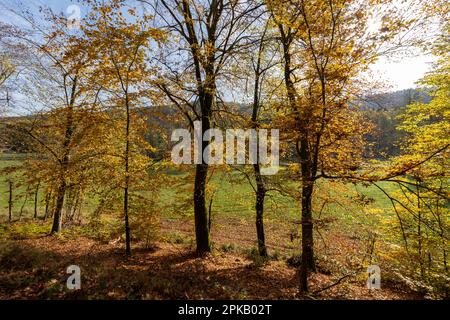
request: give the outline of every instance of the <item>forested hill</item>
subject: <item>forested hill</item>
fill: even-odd
[[[375,128],[374,133],[367,137],[372,144],[373,157],[378,158],[385,158],[389,156],[398,155],[400,151],[399,144],[403,133],[396,129],[399,122],[397,118],[404,110],[407,105],[415,101],[420,101],[429,102],[431,98],[423,90],[413,89],[407,89],[405,90],[369,95],[362,97],[358,104],[362,104],[362,108],[367,117],[375,124]],[[3,139],[0,139],[0,149],[7,149],[16,152],[29,152],[29,143],[27,143],[27,136],[23,132],[15,130],[10,130],[9,126],[0,126],[0,131],[7,131],[2,133]],[[152,115],[148,115],[150,122],[161,128],[169,135],[171,130],[175,128],[174,125],[166,122],[168,120],[156,119],[151,119]],[[251,112],[251,107],[244,104],[233,104],[235,111],[244,114]],[[165,143],[161,141],[161,137],[155,137],[150,134],[146,137],[154,144],[160,145]],[[162,108],[163,112],[168,115],[174,110],[170,108]],[[1,120],[11,121],[12,118],[4,118]],[[147,113],[143,111],[143,116]]]
[[[371,95],[361,98],[362,107],[365,114],[375,125],[374,132],[366,138],[372,143],[371,150],[371,156],[380,159],[384,159],[390,156],[395,156],[400,154],[400,144],[405,133],[396,129],[400,122],[399,116],[403,113],[407,105],[411,104],[415,101],[419,101],[427,103],[432,99],[424,90],[416,89],[407,89],[398,91]]]
[[[401,109],[405,107],[415,101],[421,101],[427,103],[432,99],[424,90],[420,89],[415,89],[411,88],[408,89],[391,92],[382,93],[370,95],[361,98],[363,105],[363,109],[376,110],[394,110]]]

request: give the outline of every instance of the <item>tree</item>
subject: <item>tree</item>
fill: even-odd
[[[51,233],[61,232],[64,201],[68,190],[75,187],[79,187],[84,173],[85,164],[94,153],[86,142],[91,136],[93,125],[96,120],[91,111],[95,108],[99,90],[98,86],[88,82],[87,71],[89,67],[90,57],[74,42],[74,38],[66,27],[65,20],[49,11],[45,10],[46,14],[46,20],[53,28],[49,34],[40,33],[40,37],[35,38],[31,35],[23,32],[10,35],[15,41],[28,49],[31,60],[24,65],[20,79],[19,93],[27,97],[28,105],[24,106],[26,110],[30,112],[29,116],[9,121],[10,127],[15,129],[22,134],[26,134],[32,142],[32,149],[42,156],[32,157],[23,163],[23,169],[27,171],[27,175],[36,177],[35,181],[40,181],[51,187],[55,202],[53,209],[53,222]],[[31,27],[37,31],[43,31],[30,19]]]
[[[450,139],[448,135],[450,128],[449,116],[450,96],[450,68],[448,36],[450,28],[448,21],[444,24],[442,33],[431,47],[431,52],[439,58],[429,73],[419,82],[433,99],[428,103],[417,101],[409,104],[404,114],[400,115],[401,123],[398,128],[408,134],[402,147],[403,154],[394,161],[401,166],[428,157],[430,151],[439,151],[433,157],[408,171],[408,174],[399,185],[400,191],[396,195],[392,196],[394,208],[398,214],[399,223],[401,228],[406,252],[411,259],[411,264],[419,266],[421,278],[436,282],[444,274],[448,274],[447,252],[450,227],[446,218],[449,214],[448,205],[449,198],[448,191],[448,175]],[[427,278],[425,274],[427,269]]]
[[[255,192],[256,196],[255,205],[256,217],[255,221],[257,234],[258,250],[259,254],[264,257],[267,256],[267,251],[265,242],[264,223],[264,202],[267,190],[264,182],[264,178],[261,173],[260,164],[257,163],[253,165],[256,184],[256,190]],[[251,119],[254,128],[259,126],[258,120],[261,107],[261,82],[265,73],[273,66],[270,62],[267,66],[262,66],[262,60],[266,44],[266,39],[265,39],[268,26],[267,23],[262,33],[256,58],[253,62],[254,70],[254,85],[253,92],[254,90],[253,105]]]
[[[256,21],[262,14],[259,9],[263,4],[253,1],[230,1],[218,0],[208,1],[186,0],[161,0],[154,4],[149,1],[143,1],[155,11],[155,15],[161,20],[161,27],[167,31],[176,48],[167,47],[164,58],[160,60],[162,80],[159,84],[160,89],[166,94],[168,99],[187,119],[192,129],[194,120],[201,120],[202,126],[201,136],[213,126],[214,116],[220,112],[220,92],[217,88],[217,83],[223,76],[227,65],[233,62],[233,57],[242,50],[249,47],[252,43],[252,39],[247,32],[250,25]],[[209,236],[208,219],[206,204],[206,188],[208,172],[208,164],[202,159],[196,159],[196,168],[193,197],[197,252],[202,253],[211,251]],[[209,142],[204,140],[198,154],[202,155]]]
[[[302,258],[300,270],[300,292],[308,291],[307,275],[309,270],[315,270],[313,236],[313,201],[314,185],[319,178],[325,178],[332,174],[343,176],[358,169],[362,165],[363,138],[370,128],[364,120],[358,108],[351,104],[354,95],[361,89],[358,85],[358,77],[371,63],[375,61],[381,52],[390,50],[383,46],[411,24],[413,20],[401,19],[396,16],[396,10],[384,15],[377,34],[369,31],[369,20],[384,1],[375,1],[371,2],[330,0],[304,1],[289,1],[285,6],[276,1],[266,1],[274,22],[279,31],[279,37],[282,48],[283,69],[286,103],[280,103],[280,125],[287,129],[288,133],[285,138],[295,144],[299,160],[299,173],[301,182],[302,234]]]
[[[112,151],[117,146],[117,142],[123,142],[122,151],[117,153],[113,151],[123,162],[121,171],[123,180],[121,184],[123,192],[123,213],[125,225],[126,253],[131,255],[131,238],[129,217],[130,205],[130,189],[132,180],[136,179],[136,172],[145,170],[149,159],[142,155],[142,151],[151,150],[150,145],[143,149],[138,149],[144,144],[143,139],[145,135],[145,120],[139,118],[140,114],[132,109],[137,109],[144,98],[151,99],[153,92],[146,85],[151,80],[152,72],[145,60],[151,41],[162,41],[164,32],[150,27],[149,23],[151,19],[149,16],[138,17],[135,9],[127,9],[129,17],[125,18],[123,4],[119,1],[91,1],[92,12],[82,29],[83,35],[78,39],[80,47],[84,47],[95,60],[93,77],[97,77],[104,93],[103,99],[108,100],[112,110],[104,110],[117,116],[112,126],[124,132],[113,143]]]
[[[249,74],[245,81],[251,83],[251,87],[248,91],[252,96],[252,101],[250,105],[249,120],[244,117],[246,121],[232,120],[236,123],[243,126],[248,126],[253,129],[258,130],[266,127],[270,127],[273,119],[273,113],[270,107],[270,100],[273,89],[269,88],[270,84],[270,78],[269,73],[279,62],[279,58],[277,44],[273,41],[274,37],[273,32],[270,27],[270,20],[266,17],[260,17],[261,20],[265,19],[262,25],[258,25],[253,28],[254,38],[258,39],[253,47],[248,50],[247,58],[243,53],[241,60],[248,59],[248,70],[244,71],[239,70],[236,78],[231,78],[232,82],[238,83],[240,78],[247,72]],[[264,224],[264,204],[267,193],[272,190],[269,179],[261,173],[261,164],[258,162],[253,165],[253,172],[255,185],[249,180],[255,195],[255,223],[257,238],[258,252],[261,257],[268,257],[265,239]],[[238,116],[243,117],[243,115],[238,113]],[[247,179],[249,177],[245,172]]]
[[[8,105],[11,99],[10,92],[10,87],[8,83],[12,76],[18,72],[17,67],[14,62],[13,56],[20,52],[16,46],[13,46],[8,43],[5,43],[5,39],[9,34],[17,32],[15,29],[10,26],[0,22],[0,41],[3,42],[1,51],[0,52],[0,101],[2,109],[0,109],[1,114],[6,110],[2,107],[5,105]]]
[[[5,84],[8,79],[14,74],[15,70],[15,69],[11,62],[9,58],[3,54],[0,54],[0,88],[1,90],[5,89]],[[6,97],[4,98],[0,98],[0,101],[4,101],[8,102],[9,100],[9,95],[7,90],[6,92]]]

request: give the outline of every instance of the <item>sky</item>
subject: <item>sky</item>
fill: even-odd
[[[436,59],[430,55],[420,55],[418,56],[400,58],[400,60],[390,60],[384,57],[380,58],[371,68],[371,72],[380,80],[390,88],[390,91],[400,90],[417,87],[415,82],[420,79],[430,70],[431,64]]]
[[[422,54],[403,58],[395,60],[390,60],[384,57],[381,58],[370,68],[372,76],[377,80],[384,84],[388,91],[400,90],[417,87],[415,82],[424,76],[425,73],[430,70],[430,64],[433,60],[432,56]],[[16,0],[0,0],[0,21],[11,22],[17,24],[21,23],[20,19],[2,9],[2,7],[15,8],[20,3],[30,8],[30,11],[38,14],[39,6],[48,6],[58,12],[67,12],[69,5],[77,4],[77,0],[28,0],[24,1]],[[137,0],[130,0],[135,4]],[[83,8],[81,8],[81,14],[83,15]]]

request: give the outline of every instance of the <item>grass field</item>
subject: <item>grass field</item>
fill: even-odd
[[[191,206],[192,180],[188,172],[166,171],[172,188],[163,185],[159,186],[158,211],[159,223],[156,236],[150,246],[140,241],[132,241],[134,256],[130,259],[123,256],[123,236],[98,237],[98,233],[86,228],[98,201],[88,198],[83,205],[82,215],[85,223],[71,226],[58,235],[48,237],[52,220],[33,220],[34,198],[23,199],[27,188],[24,184],[14,190],[13,224],[8,224],[8,186],[6,176],[0,177],[0,226],[0,238],[4,243],[0,248],[0,283],[4,288],[0,293],[6,297],[81,298],[120,298],[124,297],[147,298],[220,298],[255,299],[266,298],[270,290],[272,298],[291,299],[296,297],[296,266],[300,251],[300,210],[297,199],[272,191],[266,197],[264,221],[269,260],[261,260],[257,253],[253,189],[240,172],[216,170],[208,185],[208,196],[213,195],[211,210],[211,236],[213,256],[205,260],[195,258],[192,254],[195,245],[193,210]],[[315,247],[318,271],[311,280],[312,286],[318,288],[333,282],[337,278],[370,262],[382,264],[383,257],[375,252],[368,257],[369,241],[373,235],[383,233],[385,224],[393,221],[394,213],[386,197],[377,188],[329,181],[320,181],[315,192]],[[345,285],[325,293],[324,298],[397,299],[416,298],[394,286],[376,294],[368,293],[365,288],[364,269]],[[60,284],[64,278],[63,267],[71,261],[77,261],[90,275],[84,290],[75,297]],[[103,217],[107,231],[114,225],[122,234],[123,224],[119,214]],[[0,168],[21,164],[23,156],[3,156],[0,160]],[[398,243],[397,237],[386,241],[384,235],[379,237],[379,248]],[[44,211],[43,194],[39,193],[38,217],[42,218]],[[28,269],[17,269],[17,264],[34,266],[31,273]],[[118,267],[121,271],[119,278],[108,278]],[[198,287],[192,277],[204,283],[204,287]],[[295,182],[290,182],[290,188],[299,189]],[[132,275],[134,283],[122,277]],[[365,205],[354,199],[367,199]],[[19,222],[19,212],[23,205],[23,213]],[[386,189],[393,191],[392,186],[385,184]],[[54,260],[45,260],[49,254]],[[128,288],[125,283],[136,287]]]
[[[364,232],[363,226],[367,229],[379,222],[379,218],[385,215],[394,215],[393,211],[387,198],[374,186],[366,187],[358,185],[319,181],[316,191],[316,207],[315,218],[320,219],[328,223],[327,228],[337,227],[344,232],[351,234],[357,231]],[[255,237],[255,232],[253,227],[254,215],[254,193],[251,186],[241,173],[234,171],[229,172],[215,171],[208,185],[208,194],[212,196],[211,215],[213,234],[227,228],[230,224],[237,228],[244,226],[241,231],[245,237],[251,239],[247,244],[252,247]],[[193,210],[191,206],[192,188],[192,180],[186,178],[187,173],[171,170],[168,174],[176,187],[161,186],[159,198],[160,208],[159,215],[161,219],[163,228],[167,227],[170,233],[177,233],[177,227],[186,233],[188,237],[192,236]],[[268,244],[281,247],[280,240],[284,243],[298,237],[300,215],[299,200],[289,196],[283,195],[276,191],[268,192],[265,203],[265,223],[268,234]],[[34,199],[32,194],[25,199],[27,186],[23,185],[14,189],[13,220],[18,219],[19,213],[22,209],[22,219],[32,218],[34,211]],[[8,214],[8,185],[6,176],[1,176],[0,181],[0,221],[6,221]],[[0,158],[0,169],[20,164],[25,155],[8,155],[2,154]],[[94,199],[87,199],[83,205],[83,216],[87,218],[95,210],[98,201]],[[352,200],[357,195],[373,199],[369,204],[364,206],[354,204]],[[44,213],[44,196],[41,187],[38,199],[38,216],[42,217]],[[271,231],[281,230],[286,239],[270,238]],[[384,187],[389,190],[394,187],[385,183]],[[298,189],[298,185],[291,183],[291,188]]]

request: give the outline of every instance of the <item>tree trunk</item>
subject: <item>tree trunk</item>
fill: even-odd
[[[49,208],[51,196],[51,192],[49,190],[47,193],[46,191],[45,202],[45,209],[44,222],[47,219],[49,211]]]
[[[308,291],[308,271],[311,270],[315,271],[314,255],[313,248],[313,231],[312,208],[312,196],[313,192],[315,171],[313,168],[314,160],[309,146],[308,139],[308,132],[301,132],[302,136],[299,141],[300,147],[297,143],[297,152],[300,158],[302,179],[302,198],[301,202],[302,212],[302,217],[301,221],[302,229],[302,250],[301,263],[299,271],[299,287],[300,293]],[[299,113],[297,102],[297,92],[291,77],[293,70],[291,64],[291,58],[290,47],[292,43],[292,34],[290,30],[285,30],[282,24],[278,24],[283,48],[284,68],[284,79],[289,103],[294,111],[294,115],[301,128],[307,128],[306,124],[308,120],[307,116]]]
[[[439,236],[441,237],[443,261],[444,267],[444,271],[448,273],[447,257],[446,246],[445,232],[443,224],[441,218],[439,208],[440,204],[439,203],[439,199],[437,199],[436,204],[436,215],[438,223],[439,229],[440,229]],[[442,190],[442,188],[440,188],[440,193]]]
[[[256,193],[256,200],[255,204],[256,216],[256,229],[257,233],[258,249],[259,255],[263,257],[267,257],[267,249],[265,243],[265,238],[263,217],[264,211],[264,201],[266,192],[260,171],[259,164],[255,164],[254,167],[257,188]]]
[[[302,218],[301,222],[302,228],[302,250],[301,263],[299,273],[300,282],[299,287],[300,292],[308,292],[308,283],[307,279],[309,270],[315,271],[314,255],[313,248],[313,230],[312,207],[312,199],[314,183],[313,174],[313,169],[310,160],[310,151],[308,145],[308,141],[305,132],[305,137],[302,138],[300,144],[299,154],[301,161],[302,183],[302,198],[301,202],[302,210]]]
[[[81,202],[82,201],[81,199],[82,195],[81,188],[79,190],[78,188],[75,194],[74,204],[73,204],[70,216],[71,217],[71,221],[75,221],[76,212],[80,210]]]
[[[129,161],[130,143],[129,139],[130,133],[130,108],[128,98],[128,93],[126,92],[125,102],[126,104],[126,135],[125,158],[125,176],[124,199],[124,217],[125,221],[126,253],[127,255],[131,255],[131,241],[129,221],[129,212],[128,208],[129,192]]]
[[[66,177],[69,165],[70,159],[70,145],[74,131],[73,115],[77,84],[78,82],[78,76],[75,76],[72,83],[71,90],[70,100],[67,106],[67,114],[64,139],[63,146],[64,153],[61,162],[61,170],[59,180],[59,185],[57,191],[56,200],[56,204],[54,210],[53,219],[53,223],[51,231],[52,234],[60,232],[62,228],[62,210],[67,187],[66,181]]]
[[[126,250],[126,254],[129,255],[131,254],[131,245],[130,228],[129,223],[128,204],[128,188],[127,186],[124,190],[124,214],[125,222]]]
[[[9,185],[9,195],[8,208],[8,212],[9,222],[13,221],[12,220],[12,216],[13,198],[13,184],[11,180],[8,181]]]
[[[302,250],[300,270],[299,274],[300,276],[300,281],[299,286],[300,292],[308,292],[308,270],[314,270],[313,242],[313,227],[310,208],[311,198],[309,195],[310,192],[308,187],[303,189],[302,202]]]
[[[255,208],[256,214],[256,225],[258,249],[258,252],[261,257],[267,257],[267,249],[265,243],[264,222],[263,218],[264,214],[264,201],[266,193],[265,185],[260,170],[259,162],[253,165],[257,189],[256,194]],[[258,115],[260,107],[260,101],[259,97],[260,89],[260,82],[262,74],[261,67],[261,60],[264,48],[264,40],[268,25],[266,24],[264,31],[261,38],[258,53],[255,72],[253,107],[251,121],[252,119],[253,128],[256,130],[258,126]]]
[[[202,112],[201,120],[202,124],[201,135],[202,143],[199,152],[201,156],[201,163],[196,165],[196,170],[194,186],[194,214],[195,222],[196,244],[197,253],[201,254],[206,253],[211,251],[209,235],[208,218],[208,214],[206,206],[206,186],[208,170],[208,165],[203,158],[203,152],[210,142],[203,140],[204,133],[211,128],[210,119],[213,105],[215,88],[214,85],[214,81],[209,82],[210,87],[201,90],[200,99],[201,112]],[[212,70],[207,70],[208,74],[212,74]]]
[[[56,204],[54,209],[53,218],[53,223],[51,231],[52,234],[60,232],[62,228],[62,211],[66,189],[66,183],[64,179],[61,179],[60,184],[57,191],[56,200]]]
[[[194,188],[194,213],[195,223],[196,245],[197,252],[200,253],[211,252],[209,237],[209,232],[207,215],[207,211],[205,201],[205,197],[206,181],[208,169],[208,164],[197,164],[196,169],[195,181]]]
[[[420,269],[421,276],[423,279],[424,275],[424,265],[422,247],[423,247],[422,240],[422,233],[421,226],[422,222],[421,209],[420,199],[421,201],[420,194],[420,190],[419,183],[418,180],[416,184],[417,192],[417,201],[418,215],[417,213],[418,219],[417,231],[418,241],[418,254]]]
[[[38,211],[37,207],[38,203],[38,195],[40,183],[38,183],[35,190],[34,199],[34,219],[37,219]]]
[[[210,121],[212,114],[212,110],[215,99],[216,89],[216,79],[217,71],[215,67],[215,50],[209,50],[205,60],[202,60],[203,54],[200,50],[201,43],[197,37],[195,24],[195,20],[192,15],[190,5],[190,1],[183,0],[179,9],[182,11],[187,33],[183,33],[189,43],[191,51],[199,101],[201,111],[200,116],[202,124],[201,136],[211,127]],[[208,220],[206,204],[206,184],[208,169],[208,165],[204,162],[202,156],[202,161],[196,165],[193,200],[194,200],[194,212],[197,253],[202,254],[211,251],[209,236]],[[208,18],[207,34],[204,38],[202,33],[202,40],[207,40],[211,46],[215,46],[217,38],[216,32],[220,16],[219,9],[221,3],[213,0],[210,4],[210,10],[216,12]],[[203,151],[208,144],[208,142],[202,140],[201,155],[203,155]],[[202,76],[202,66],[204,70],[204,79]]]
[[[314,255],[313,246],[313,231],[312,208],[311,209],[312,201],[312,195],[313,189],[312,185],[307,185],[302,188],[302,223],[301,221],[302,229],[302,252],[300,270],[300,292],[308,292],[308,284],[307,279],[309,270],[315,271]]]

